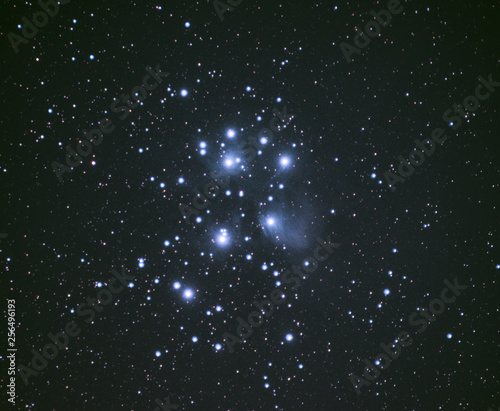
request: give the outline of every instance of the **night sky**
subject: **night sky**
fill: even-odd
[[[109,2],[65,0],[57,6],[50,0],[40,6],[37,2],[4,2],[0,18],[2,115],[0,255],[3,271],[1,410],[321,410],[496,410],[500,408],[499,201],[500,5],[494,1],[397,2],[251,2],[246,0]],[[8,303],[15,309],[15,350],[8,343]],[[15,396],[8,402],[9,356],[14,351]]]

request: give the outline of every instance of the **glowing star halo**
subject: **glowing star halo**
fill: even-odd
[[[283,157],[282,159],[281,157],[280,164],[285,167],[289,165],[290,163],[290,159],[287,157]]]
[[[227,246],[225,245],[229,244],[229,238],[228,234],[227,229],[221,229],[220,232],[221,233],[217,235],[216,240],[218,244],[222,246]]]
[[[191,299],[194,295],[193,291],[190,289],[186,289],[183,294],[184,298],[189,299]]]

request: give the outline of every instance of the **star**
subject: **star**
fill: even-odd
[[[220,245],[227,245],[229,241],[228,232],[227,234],[227,229],[222,229],[221,228],[220,233],[217,237],[217,243]]]

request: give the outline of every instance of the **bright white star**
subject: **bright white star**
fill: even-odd
[[[225,245],[228,243],[229,237],[228,239],[228,234],[226,229],[221,229],[220,232],[221,233],[217,238],[217,242],[221,245]]]

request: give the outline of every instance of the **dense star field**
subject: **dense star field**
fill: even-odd
[[[3,143],[0,157],[3,208],[0,229],[3,301],[1,410],[309,410],[460,410],[483,411],[500,409],[499,248],[499,201],[500,5],[493,1],[428,3],[401,0],[352,2],[252,2],[244,0],[109,2],[64,0],[3,3],[0,15]]]

